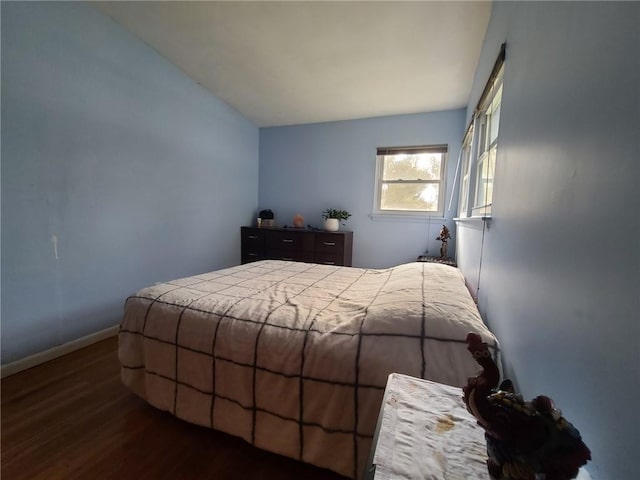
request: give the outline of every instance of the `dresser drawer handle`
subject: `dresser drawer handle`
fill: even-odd
[[[335,262],[331,261],[326,261],[322,263],[325,263],[323,264],[330,265],[335,265]]]
[[[293,239],[282,239],[282,242],[285,243],[292,243],[294,242]]]
[[[258,236],[256,235],[248,235],[247,238],[250,239],[258,239]]]
[[[326,246],[334,246],[337,244],[334,242],[324,242],[322,243]]]
[[[250,256],[257,257],[258,255],[259,254],[255,253],[250,252],[249,254],[248,252],[248,256]]]
[[[293,259],[294,258],[286,257],[281,257],[281,260],[286,261],[292,261]]]

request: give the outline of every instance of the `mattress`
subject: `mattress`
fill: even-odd
[[[483,322],[458,269],[445,265],[415,262],[384,269],[367,269],[270,260],[265,260],[154,285],[143,289],[127,299],[119,334],[119,356],[123,383],[150,404],[188,422],[219,430],[240,437],[257,447],[322,467],[354,479],[363,477],[388,374],[395,372],[460,387],[479,369],[466,348],[465,337],[470,332],[479,333],[497,356],[500,345]]]

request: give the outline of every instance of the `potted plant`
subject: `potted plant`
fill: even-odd
[[[258,226],[271,227],[275,227],[275,217],[273,211],[270,209],[266,209],[260,211],[258,219]]]
[[[348,211],[344,210],[334,209],[325,209],[322,213],[324,220],[324,229],[328,231],[337,231],[339,228],[340,221],[345,222],[351,215]]]

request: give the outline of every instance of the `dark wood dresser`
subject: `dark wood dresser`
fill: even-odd
[[[259,260],[268,259],[286,260],[344,266],[352,266],[352,254],[353,232],[349,231],[328,232],[320,230],[267,227],[241,227],[241,260],[243,264]]]

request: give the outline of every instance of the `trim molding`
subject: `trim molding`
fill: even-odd
[[[119,329],[119,325],[116,325],[94,333],[71,341],[7,364],[0,366],[0,378],[6,377],[57,358],[108,338],[117,334]]]
[[[371,220],[376,221],[384,220],[399,221],[422,223],[428,222],[429,223],[440,223],[447,220],[447,218],[440,215],[440,216],[437,215],[433,216],[421,214],[403,214],[399,213],[395,214],[389,213],[372,213],[368,215]]]

